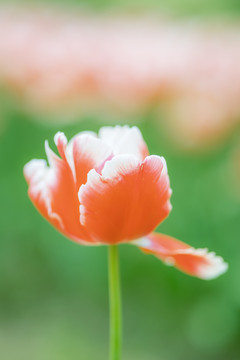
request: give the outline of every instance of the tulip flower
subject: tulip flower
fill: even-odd
[[[170,186],[166,162],[163,157],[149,154],[148,149],[138,127],[118,126],[101,128],[98,135],[91,132],[83,132],[76,135],[68,144],[64,133],[58,132],[54,139],[60,156],[56,155],[50,148],[46,140],[45,147],[49,165],[43,160],[34,159],[24,166],[24,174],[29,186],[28,194],[31,200],[40,213],[59,231],[68,238],[82,245],[108,245],[109,249],[110,308],[111,316],[110,330],[111,340],[111,359],[120,360],[121,328],[119,277],[118,252],[118,244],[127,243],[137,246],[145,253],[153,254],[167,264],[171,265],[188,274],[203,279],[213,279],[227,270],[227,265],[222,259],[206,249],[196,249],[174,238],[153,231],[169,214],[171,210],[170,198],[172,192]]]

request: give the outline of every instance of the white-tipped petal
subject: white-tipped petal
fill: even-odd
[[[131,128],[125,125],[125,126],[106,127],[102,127],[99,132],[99,137],[107,144],[112,148],[115,155],[124,154],[130,154],[136,156],[142,162],[148,154],[148,150],[141,133],[139,129],[135,126]]]
[[[23,171],[26,179],[28,183],[30,180],[31,179],[36,178],[40,178],[44,177],[45,173],[47,169],[47,164],[45,160],[41,159],[33,159],[24,166],[24,170]]]
[[[33,160],[24,166],[24,174],[29,185],[29,189],[28,191],[30,199],[42,215],[56,228],[70,239],[86,244],[93,243],[89,235],[81,225],[79,219],[79,204],[75,180],[72,170],[66,155],[66,138],[64,134],[60,132],[56,134],[55,139],[58,150],[61,157],[57,156],[50,148],[47,141],[45,143],[45,147],[48,160],[50,166],[47,166],[46,160]]]
[[[66,146],[67,144],[67,139],[64,133],[59,131],[55,134],[54,139],[54,141],[57,147],[59,143],[60,142],[64,145]]]
[[[106,161],[101,174],[93,170],[89,171],[87,178],[87,182],[81,186],[79,192],[80,212],[80,222],[92,233],[95,240],[107,244],[122,242],[137,238],[142,235],[147,234],[155,228],[168,214],[170,210],[170,201],[169,180],[167,175],[163,169],[163,163],[160,157],[154,156],[149,156],[142,162],[133,155],[122,154],[114,157],[110,160]]]
[[[216,256],[215,252],[209,252],[207,248],[201,249],[196,249],[172,237],[163,234],[153,233],[146,237],[135,241],[132,243],[145,252],[153,254],[160,259],[167,265],[174,266],[180,270],[190,275],[198,277],[202,279],[209,280],[217,277],[227,271],[228,265],[220,256]]]
[[[116,156],[110,161],[106,162],[102,171],[102,179],[104,180],[111,179],[113,180],[114,178],[119,176],[123,174],[127,174],[130,168],[131,169],[136,168],[140,165],[140,161],[135,157],[136,156],[123,154],[121,155]]]
[[[214,252],[211,252],[207,254],[206,257],[209,263],[209,265],[204,266],[201,268],[200,275],[201,278],[208,280],[216,278],[222,274],[224,274],[228,269],[228,265],[223,259],[221,256],[217,256]]]
[[[100,139],[88,133],[81,133],[74,137],[71,141],[67,148],[67,153],[70,154],[69,157],[71,156],[75,175],[76,177],[76,185],[78,190],[82,184],[86,183],[87,179],[87,175],[90,170],[94,169],[99,172],[101,172],[104,165],[107,160],[113,157],[112,149]]]

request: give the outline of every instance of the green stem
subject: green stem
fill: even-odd
[[[110,360],[121,360],[121,307],[120,284],[119,262],[118,255],[118,245],[110,245],[109,248],[109,294],[110,316]]]

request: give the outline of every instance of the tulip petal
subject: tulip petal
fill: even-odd
[[[80,222],[93,236],[96,241],[108,244],[123,242],[138,238],[147,234],[153,230],[157,225],[165,219],[171,210],[171,206],[169,200],[171,193],[165,160],[158,156],[149,156],[141,163],[134,155],[116,155],[112,160],[107,161],[102,171],[102,175],[93,170],[89,171],[87,183],[81,186],[79,191],[80,209]]]
[[[80,133],[73,138],[69,143],[68,148],[68,152],[72,158],[73,165],[76,179],[76,183],[77,189],[83,184],[87,182],[87,175],[90,170],[94,169],[99,172],[101,172],[104,166],[105,162],[113,157],[113,153],[111,148],[101,140],[89,133]]]
[[[66,236],[78,242],[85,243],[92,243],[91,237],[89,235],[80,223],[79,218],[79,204],[76,185],[74,177],[67,154],[66,149],[67,141],[65,137],[62,133],[58,133],[55,138],[59,153],[62,157],[62,159],[57,156],[49,147],[46,141],[46,151],[50,167],[48,167],[46,161],[42,160],[33,160],[24,166],[24,174],[29,186],[29,196],[33,203],[42,215],[55,227]]]
[[[107,144],[112,148],[115,155],[124,154],[130,154],[135,155],[142,162],[149,154],[147,146],[144,141],[142,135],[140,131],[136,126],[131,128],[126,125],[124,126],[106,127],[102,127],[99,132],[99,137]]]
[[[216,278],[225,272],[228,268],[228,264],[224,262],[222,258],[207,250],[208,249],[196,249],[176,239],[166,235],[155,233],[153,233],[143,238],[135,241],[133,243],[146,253],[153,254],[160,259],[165,262],[165,264],[174,266],[189,275],[197,277],[206,280]]]

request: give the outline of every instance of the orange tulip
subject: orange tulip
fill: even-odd
[[[58,132],[54,138],[60,158],[49,148],[48,141],[45,145],[49,168],[44,160],[33,160],[24,166],[25,177],[29,185],[29,195],[32,202],[43,216],[56,228],[68,238],[84,245],[116,245],[120,243],[129,243],[137,246],[146,253],[151,253],[169,265],[173,265],[187,274],[204,279],[210,279],[218,276],[227,270],[227,265],[222,258],[204,249],[196,249],[169,236],[152,232],[168,215],[171,209],[170,199],[171,191],[165,158],[154,155],[149,155],[147,147],[138,128],[125,126],[101,127],[98,137],[95,133],[85,132],[78,134],[67,144],[67,139],[63,133]]]

